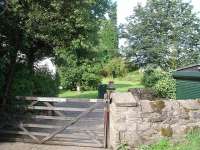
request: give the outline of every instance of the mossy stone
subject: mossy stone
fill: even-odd
[[[161,130],[160,131],[162,136],[167,137],[172,137],[173,133],[173,131],[171,127],[166,127],[168,128],[161,128]]]
[[[158,101],[150,102],[151,107],[154,111],[161,112],[164,107],[165,109],[165,102],[161,100],[156,100]]]

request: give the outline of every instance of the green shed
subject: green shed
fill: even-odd
[[[198,65],[193,65],[186,67],[178,69],[173,73],[173,76],[176,80],[176,99],[195,99],[200,98],[200,64],[196,64]]]

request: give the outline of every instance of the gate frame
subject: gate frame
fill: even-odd
[[[36,144],[44,144],[51,139],[63,131],[67,128],[73,125],[79,121],[80,119],[96,109],[98,105],[104,103],[104,144],[103,142],[104,148],[107,148],[108,144],[108,139],[109,119],[109,109],[108,105],[107,100],[101,99],[80,99],[66,98],[46,97],[31,97],[21,96],[17,96],[16,98],[17,100],[21,100],[32,101],[30,105],[26,108],[29,110],[48,110],[53,112],[57,114],[59,116],[46,116],[40,115],[41,119],[45,119],[45,117],[49,118],[58,117],[61,119],[65,120],[65,115],[61,112],[59,111],[83,111],[76,117],[72,117],[71,120],[58,128],[53,132],[46,136],[41,140],[37,138],[34,134],[27,129],[26,130],[27,125],[22,123],[22,122],[17,123],[17,122],[13,125],[11,125],[21,129],[24,134],[30,137]],[[56,103],[63,102],[82,102],[80,103],[89,102],[94,103],[91,107],[87,108],[74,108],[66,107],[68,108],[60,107],[56,107],[51,104],[54,102],[58,102]],[[35,106],[38,102],[42,102],[45,106]],[[38,128],[42,126],[41,124],[37,124]],[[36,116],[36,118],[38,117],[40,116]]]

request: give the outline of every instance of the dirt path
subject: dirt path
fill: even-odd
[[[65,146],[61,146],[45,145],[32,144],[24,143],[15,142],[17,143],[11,143],[5,142],[7,143],[0,143],[0,150],[106,150],[104,149],[98,148],[82,147],[77,147]]]

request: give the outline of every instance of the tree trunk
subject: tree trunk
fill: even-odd
[[[17,54],[20,48],[20,34],[16,34],[15,39],[15,49],[14,51],[10,53],[10,62],[7,74],[6,73],[6,78],[4,87],[4,91],[2,101],[2,107],[5,108],[3,107],[7,104],[8,98],[9,98],[11,94],[12,86],[15,70],[16,65],[17,61]]]

